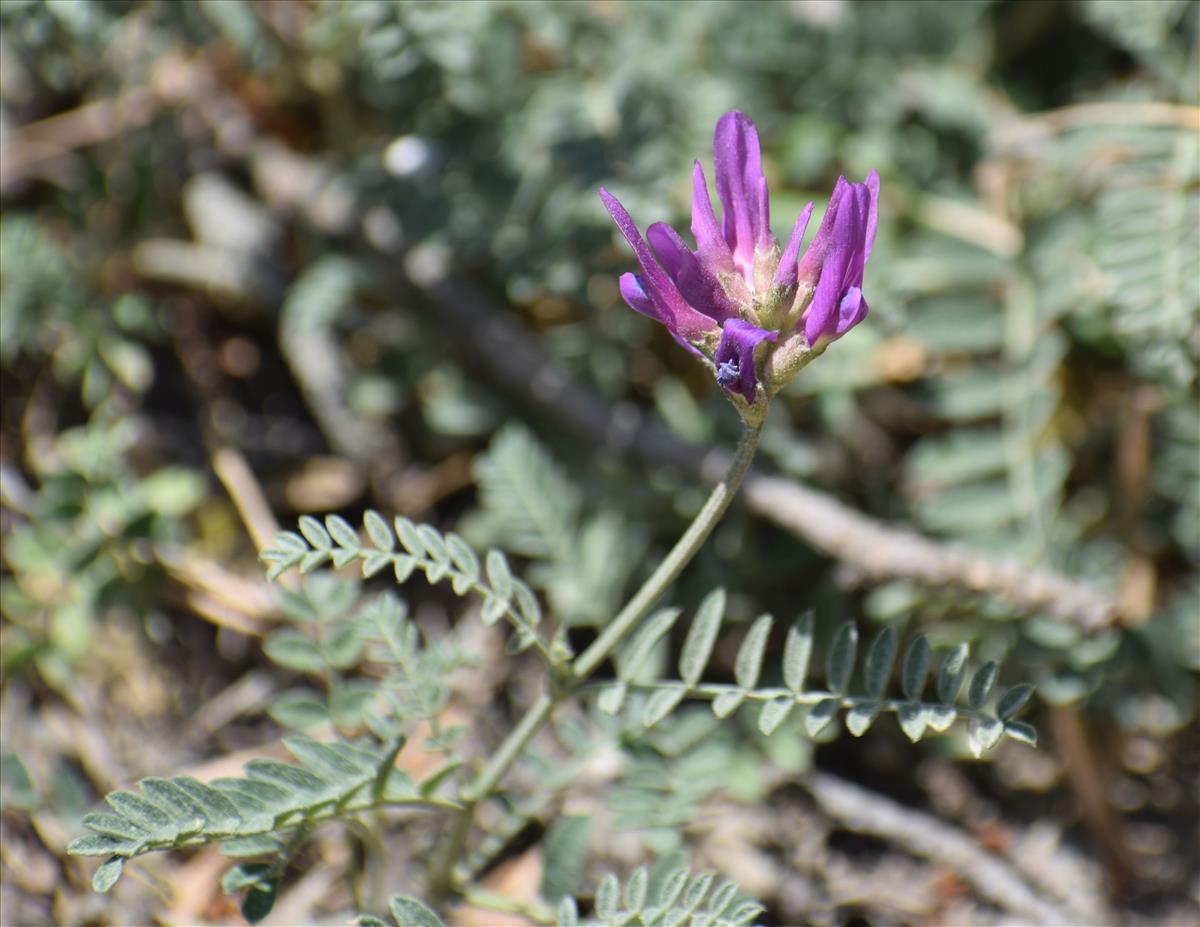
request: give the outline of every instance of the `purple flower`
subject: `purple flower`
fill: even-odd
[[[717,382],[726,390],[739,393],[748,403],[753,403],[758,382],[754,354],[756,346],[764,340],[775,342],[778,336],[776,332],[769,332],[740,319],[730,319],[724,325],[720,342],[714,357],[717,368]]]
[[[701,164],[694,163],[691,230],[697,246],[693,252],[675,230],[662,223],[650,225],[644,239],[624,207],[606,190],[600,189],[601,199],[638,258],[642,274],[623,274],[619,292],[633,309],[662,323],[682,346],[712,364],[720,387],[753,405],[757,395],[762,357],[755,356],[758,345],[789,337],[803,319],[804,353],[821,339],[837,338],[867,315],[861,292],[863,269],[874,239],[878,178],[873,171],[864,185],[839,180],[822,225],[803,259],[798,258],[813,205],[809,203],[798,218],[782,254],[770,229],[768,193],[756,127],[746,115],[736,111],[721,116],[714,134],[714,159],[717,191],[723,214],[718,224]]]
[[[805,335],[810,345],[822,339],[836,339],[865,318],[869,309],[861,291],[865,264],[870,255],[876,234],[879,175],[872,170],[864,183],[848,183],[844,177],[839,178],[820,227],[797,269],[798,282],[812,289],[812,299],[803,315]]]

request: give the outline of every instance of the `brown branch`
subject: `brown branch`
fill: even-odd
[[[905,807],[885,796],[828,774],[812,772],[801,782],[825,813],[853,832],[881,838],[908,852],[948,868],[962,876],[974,889],[979,897],[1022,919],[1022,923],[1045,925],[1074,925],[1086,922],[1075,912],[1037,894],[1008,861],[986,850],[969,834],[926,813]]]

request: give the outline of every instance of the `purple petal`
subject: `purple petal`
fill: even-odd
[[[677,282],[686,260],[685,254],[690,256],[690,252],[686,245],[667,223],[654,223],[647,228],[646,238],[658,261],[672,279]]]
[[[636,274],[626,272],[619,277],[619,290],[622,297],[628,305],[636,311],[656,321],[662,322],[657,310],[642,286],[642,281]]]
[[[779,287],[790,288],[796,286],[797,280],[799,250],[810,218],[814,207],[814,203],[808,202],[797,219],[781,258],[774,280],[774,286]]]
[[[693,194],[691,230],[697,244],[697,252],[700,258],[717,273],[734,271],[732,254],[717,224],[701,163],[696,160],[693,175]]]
[[[865,247],[864,263],[870,256],[876,236],[878,216],[878,200],[880,184],[880,179],[877,171],[873,170],[868,173],[865,184],[869,195],[869,206]]]
[[[698,311],[687,303],[672,280],[655,259],[630,216],[616,198],[602,187],[599,194],[607,209],[636,255],[644,273],[641,284],[643,290],[657,310],[657,318],[671,331],[689,342],[700,340],[706,333],[716,330],[717,324],[713,319]]]
[[[859,287],[855,286],[849,288],[839,304],[838,318],[834,333],[835,337],[839,337],[865,319],[869,310],[867,303]]]
[[[865,228],[865,211],[854,202],[853,191],[849,191],[840,199],[833,227],[820,243],[824,245],[824,259],[817,269],[819,275],[811,303],[805,315],[805,332],[810,345],[825,336],[833,336],[839,305],[849,285],[860,285],[862,281],[862,241]],[[855,265],[858,269],[858,280],[852,280]],[[809,253],[819,246],[815,238]]]
[[[663,267],[672,278],[685,300],[693,307],[719,322],[736,315],[736,308],[730,300],[715,274],[693,253],[675,230],[664,223],[656,223],[648,228],[646,237]]]
[[[657,310],[644,289],[640,278],[631,273],[624,273],[619,279],[619,289],[622,297],[632,309],[656,321],[662,322]],[[703,357],[702,352],[675,333],[671,332],[672,337],[683,347],[691,353],[698,357]]]
[[[801,261],[798,270],[798,279],[806,281],[811,285],[815,285],[817,276],[831,245],[833,231],[843,199],[850,189],[850,185],[843,176],[839,178],[831,195],[820,225]]]
[[[748,282],[753,280],[753,261],[755,246],[770,248],[769,211],[766,182],[763,173],[758,135],[753,122],[741,112],[733,111],[722,116],[717,124],[714,139],[714,159],[718,194],[723,206],[722,226],[724,237],[732,252],[735,265]]]
[[[721,338],[714,360],[717,366],[717,381],[724,389],[739,393],[749,404],[754,402],[758,381],[754,352],[756,346],[764,340],[776,341],[777,333],[763,330],[743,320],[729,319],[723,326]]]

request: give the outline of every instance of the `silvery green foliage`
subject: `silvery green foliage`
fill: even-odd
[[[495,434],[486,453],[475,459],[474,472],[479,488],[480,509],[459,528],[473,538],[483,538],[511,553],[535,560],[527,575],[532,585],[542,590],[558,619],[566,625],[599,624],[617,611],[622,593],[635,566],[640,562],[645,546],[641,536],[614,513],[588,511],[577,488],[549,452],[527,429],[510,423]]]
[[[618,657],[617,681],[602,687],[597,701],[604,712],[619,713],[631,692],[647,694],[636,706],[645,727],[661,722],[686,698],[708,700],[715,716],[725,718],[744,706],[753,706],[759,730],[768,736],[778,730],[798,708],[805,710],[803,725],[809,736],[816,737],[845,710],[844,723],[853,736],[863,736],[881,712],[895,713],[902,730],[914,743],[929,731],[944,732],[957,720],[967,721],[970,746],[977,756],[994,746],[1003,736],[1034,745],[1037,733],[1029,724],[1013,719],[1029,699],[1033,687],[1023,683],[1002,692],[988,711],[999,666],[990,661],[968,673],[968,645],[962,644],[945,654],[938,665],[933,697],[926,698],[927,678],[934,660],[926,637],[920,634],[912,640],[900,662],[900,694],[889,698],[886,693],[897,661],[898,645],[895,629],[889,625],[877,633],[859,662],[858,631],[851,621],[840,625],[825,653],[825,688],[810,687],[808,680],[813,648],[813,616],[805,615],[786,631],[780,670],[783,685],[761,685],[764,663],[774,618],[762,615],[747,630],[734,662],[734,683],[710,683],[702,680],[719,633],[725,610],[725,593],[718,589],[704,599],[690,625],[678,659],[679,679],[647,681],[639,674],[653,648],[671,629],[681,613],[667,609],[650,616]],[[850,684],[860,662],[862,679],[857,689]]]
[[[290,689],[275,697],[269,712],[282,726],[302,730],[330,721],[341,731],[352,732],[365,728],[384,741],[400,735],[408,722],[436,717],[449,699],[448,676],[453,670],[474,664],[474,657],[446,640],[429,645],[417,624],[409,619],[407,604],[390,592],[360,600],[355,582],[324,572],[309,574],[299,590],[279,589],[279,607],[292,624],[271,631],[263,639],[264,652],[276,664],[307,675],[321,685],[324,693],[308,687]],[[364,658],[387,672],[366,677],[354,672]]]
[[[363,576],[368,578],[390,568],[398,583],[403,583],[418,569],[431,584],[448,582],[456,595],[474,593],[483,599],[481,618],[490,625],[504,617],[517,631],[511,646],[518,651],[533,647],[554,664],[567,656],[562,650],[553,654],[537,632],[543,618],[541,605],[529,585],[513,574],[504,553],[491,549],[482,560],[460,536],[452,532],[445,534],[428,525],[417,525],[405,517],[396,517],[391,525],[377,512],[367,511],[363,524],[366,544],[351,525],[338,515],[328,515],[323,523],[310,515],[300,518],[299,532],[283,531],[277,536],[275,546],[262,552],[261,558],[270,565],[267,576],[273,579],[294,566],[305,574],[330,561],[338,568],[361,559]]]
[[[581,917],[578,902],[572,897],[565,898],[558,908],[556,922],[561,927],[699,927],[749,927],[764,910],[762,905],[743,896],[734,882],[720,879],[710,870],[692,875],[686,868],[674,869],[658,879],[652,888],[649,869],[639,866],[622,884],[615,875],[606,876],[595,890],[591,917]]]
[[[114,598],[140,615],[149,613],[147,592],[160,580],[160,566],[139,553],[150,544],[155,550],[179,544],[191,533],[184,518],[203,500],[205,480],[193,470],[169,465],[139,476],[131,458],[146,435],[132,418],[98,413],[88,424],[60,431],[36,464],[37,491],[24,502],[22,519],[7,523],[3,546],[6,565],[13,573],[54,577],[52,582],[14,583],[4,578],[3,595],[6,624],[0,666],[6,671],[32,661],[49,685],[69,689],[75,667],[90,652],[100,622],[107,618]],[[14,470],[0,476],[6,485]]]
[[[444,927],[444,923],[438,915],[420,900],[407,895],[396,895],[391,898],[389,905],[391,915],[397,927]],[[360,915],[355,922],[362,927],[388,927],[387,922],[369,915]]]
[[[32,217],[18,213],[0,218],[0,250],[5,256],[5,273],[0,285],[0,361],[11,363],[20,351],[52,361],[53,376],[63,385],[78,383],[81,397],[88,407],[97,407],[119,387],[140,395],[151,385],[154,367],[145,343],[160,332],[150,304],[133,292],[109,304],[100,302],[87,290],[86,279],[72,253],[50,237]]]
[[[548,923],[563,927],[750,927],[765,909],[760,903],[746,898],[734,882],[720,879],[712,870],[692,874],[685,866],[654,873],[644,865],[635,869],[622,884],[614,874],[607,875],[596,888],[592,897],[590,915],[581,915],[581,902],[571,895],[563,898]],[[390,913],[397,927],[445,927],[441,918],[421,901],[406,895],[396,895],[389,901]],[[360,915],[355,922],[362,927],[389,927],[388,922],[370,915]]]
[[[287,848],[294,853],[296,842],[281,837],[301,837],[324,822],[384,806],[438,807],[444,804],[431,795],[441,779],[438,775],[419,785],[393,765],[404,740],[381,746],[336,742],[323,743],[299,734],[283,740],[297,762],[288,763],[266,758],[248,761],[245,777],[218,778],[206,784],[187,776],[142,779],[139,793],[120,791],[106,795],[109,812],[87,814],[82,823],[94,833],[71,842],[69,853],[109,857],[96,873],[95,888],[106,892],[118,879],[125,860],[150,852],[220,842],[222,852],[231,857],[278,856]],[[260,876],[272,867],[253,870]],[[250,882],[226,890],[246,887]]]

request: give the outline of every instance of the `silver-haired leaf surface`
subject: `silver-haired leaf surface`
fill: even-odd
[[[687,867],[678,867],[669,872],[662,880],[658,895],[657,904],[660,909],[667,909],[676,904],[687,884],[689,873]]]
[[[980,717],[973,720],[969,728],[968,735],[969,744],[975,756],[979,757],[985,752],[995,746],[1004,734],[1004,723],[995,718]]]
[[[624,893],[625,909],[632,914],[639,914],[645,906],[648,882],[648,872],[645,866],[638,866],[630,875],[626,881]]]
[[[391,898],[389,906],[391,914],[399,927],[446,927],[438,915],[422,902],[417,899],[407,895],[396,895]]]
[[[937,732],[942,733],[949,729],[958,717],[958,712],[955,707],[944,705],[925,705],[928,727]]]
[[[860,737],[866,732],[877,717],[881,707],[878,700],[855,703],[848,711],[845,720],[846,727],[853,736]]]
[[[555,904],[574,893],[578,888],[586,864],[591,830],[591,818],[580,815],[562,815],[550,826],[543,841],[543,852],[544,864],[541,879],[539,893],[548,903]]]
[[[295,629],[285,628],[270,633],[263,641],[263,650],[271,661],[282,667],[300,672],[313,673],[321,672],[326,664],[318,646],[303,633]]]
[[[595,911],[605,923],[611,923],[615,918],[619,909],[620,897],[620,889],[617,877],[610,872],[601,882],[596,891],[594,902]]]
[[[852,674],[857,652],[858,634],[856,626],[851,622],[846,622],[836,631],[827,659],[827,675],[830,690],[839,695],[845,694]]]
[[[754,688],[760,676],[763,658],[773,622],[771,616],[764,614],[757,619],[746,634],[735,661],[734,675],[738,685],[746,689]]]
[[[739,708],[743,704],[746,694],[742,689],[728,689],[718,694],[712,703],[712,711],[717,718],[726,718]]]
[[[578,927],[579,921],[579,915],[577,903],[573,897],[567,896],[562,900],[557,909],[557,927]]]
[[[364,515],[363,525],[367,535],[374,547],[383,552],[390,552],[394,550],[396,543],[395,537],[386,520],[376,510],[367,510]]]
[[[619,713],[624,703],[627,692],[627,685],[624,681],[604,686],[597,697],[597,707],[604,713],[614,717]]]
[[[317,550],[326,551],[330,550],[333,546],[331,537],[319,520],[309,515],[299,517],[298,526],[305,539]]]
[[[450,556],[444,536],[435,528],[427,524],[418,524],[416,527],[417,533],[430,559],[439,564],[449,564]]]
[[[361,542],[357,532],[345,519],[337,515],[327,515],[325,522],[325,526],[334,542],[340,547],[349,550],[357,550],[361,548]]]
[[[967,700],[969,707],[978,711],[986,702],[998,674],[998,665],[996,661],[989,661],[974,672],[968,685]]]
[[[488,551],[485,557],[485,569],[488,582],[493,592],[499,597],[506,600],[512,595],[512,574],[507,559],[501,551],[493,549]]]
[[[966,643],[960,643],[945,656],[939,668],[937,682],[938,699],[944,704],[949,705],[954,703],[958,696],[965,673],[969,648]]]
[[[813,617],[810,611],[804,614],[790,627],[786,636],[782,668],[785,685],[794,692],[799,693],[803,690],[810,662],[813,643]]]
[[[713,893],[707,906],[706,915],[711,918],[720,918],[735,900],[738,892],[738,886],[734,881],[724,880]]]
[[[410,519],[398,515],[393,522],[396,534],[401,544],[408,553],[417,558],[423,558],[426,553],[425,547],[418,532],[417,527]]]
[[[679,668],[682,680],[689,687],[695,686],[701,678],[710,656],[723,618],[725,603],[725,591],[719,588],[709,593],[701,603],[691,624],[680,655]]]
[[[864,662],[864,685],[866,694],[874,699],[880,698],[885,690],[897,652],[897,635],[894,627],[888,624],[877,634],[868,648]]]
[[[1032,747],[1036,747],[1038,740],[1036,729],[1030,724],[1020,721],[1009,721],[1004,723],[1004,734],[1009,738],[1025,744]]]
[[[673,711],[687,694],[687,687],[675,684],[656,690],[645,703],[642,715],[642,724],[646,727],[652,727]]]
[[[417,564],[417,558],[410,555],[400,554],[394,556],[394,573],[396,582],[403,585],[411,576]]]
[[[795,706],[794,698],[782,697],[768,701],[764,704],[759,714],[758,721],[759,730],[765,735],[771,735],[784,722]]]
[[[922,634],[914,638],[906,650],[901,673],[901,689],[905,697],[914,702],[920,701],[927,676],[931,658],[931,649],[926,637]]]
[[[727,921],[730,927],[749,927],[766,909],[762,904],[752,901],[746,901],[738,904],[728,916]]]
[[[998,698],[996,708],[997,717],[1003,721],[1008,721],[1021,711],[1032,695],[1034,688],[1031,684],[1022,683],[1009,688]]]
[[[825,698],[813,705],[805,718],[805,728],[810,737],[815,737],[826,728],[836,715],[839,707],[839,700],[834,698]]]
[[[623,679],[632,680],[637,677],[645,662],[663,637],[671,628],[682,612],[677,608],[664,608],[656,611],[640,626],[628,645],[617,658],[619,673]]]
[[[457,534],[450,531],[445,538],[451,560],[459,572],[473,584],[480,576],[480,563],[477,555],[467,542]]]
[[[703,871],[692,878],[683,894],[682,906],[690,912],[697,909],[708,893],[715,878],[715,873],[711,871]]]
[[[120,856],[112,856],[99,866],[94,874],[92,882],[93,890],[99,893],[106,893],[115,885],[123,871],[124,858]]]
[[[920,740],[924,734],[929,722],[929,711],[926,706],[916,703],[905,703],[898,708],[897,715],[900,726],[907,737],[914,743]]]

